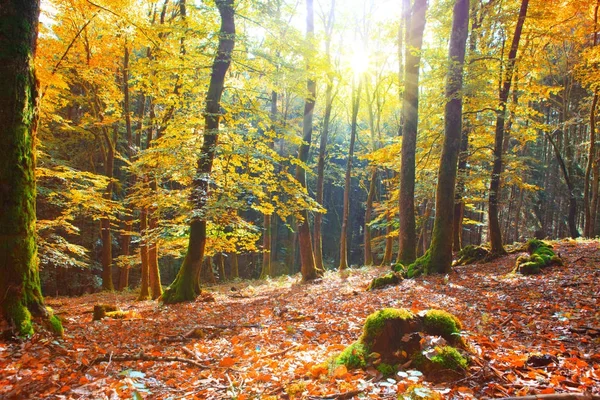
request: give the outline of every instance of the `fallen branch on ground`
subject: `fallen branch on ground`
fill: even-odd
[[[180,362],[185,363],[196,366],[196,367],[205,369],[210,367],[190,359],[173,356],[152,356],[143,354],[131,355],[116,355],[108,354],[101,357],[98,357],[90,363],[89,367],[90,366],[103,362],[124,361],[146,361],[169,362]]]
[[[363,390],[354,390],[352,391],[322,396],[309,396],[309,399],[314,400],[341,400],[350,399],[364,392]]]
[[[556,393],[558,394],[553,394],[533,395],[512,397],[498,398],[494,400],[600,400],[600,396],[588,394],[581,393],[577,394],[563,393]]]

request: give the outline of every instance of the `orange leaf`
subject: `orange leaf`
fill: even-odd
[[[222,367],[230,367],[235,364],[236,360],[235,358],[229,357],[225,357],[219,362],[219,366]]]
[[[68,386],[63,386],[60,390],[59,392],[62,393],[64,393],[70,390],[70,386],[66,385]]]
[[[555,393],[555,390],[553,388],[547,387],[549,388],[546,388],[542,390],[541,390],[539,394],[551,394]]]
[[[346,366],[342,365],[339,365],[334,371],[333,376],[336,378],[341,378],[348,373]]]

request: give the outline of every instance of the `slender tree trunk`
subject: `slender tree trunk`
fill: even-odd
[[[577,204],[576,197],[573,185],[570,178],[566,165],[558,148],[551,135],[546,135],[553,148],[558,162],[567,186],[569,193],[569,202],[568,223],[570,236],[573,238],[578,238],[580,235],[577,228],[576,222],[577,208]]]
[[[407,28],[409,33],[407,45],[405,49],[405,87],[402,106],[403,125],[400,180],[399,209],[399,246],[398,263],[409,264],[416,259],[416,230],[414,196],[415,192],[415,164],[417,131],[418,127],[419,77],[421,52],[425,22],[425,16],[427,8],[427,0],[414,0],[410,23]]]
[[[263,214],[263,251],[262,268],[260,278],[263,279],[269,276],[273,276],[272,265],[271,267],[272,257],[272,230],[273,226],[271,214]],[[278,96],[277,92],[273,90],[271,96],[271,130],[275,132],[278,109],[277,104]],[[274,146],[274,144],[272,140],[269,145],[272,150]]]
[[[599,99],[598,93],[594,93],[589,117],[590,121],[590,141],[587,165],[585,173],[584,188],[584,210],[585,214],[584,237],[592,237],[593,233],[593,220],[596,214],[592,214],[592,206],[593,190],[590,190],[590,184],[596,161],[596,151],[595,147],[596,137],[596,118],[595,114]]]
[[[343,209],[342,224],[340,238],[340,260],[339,269],[344,271],[348,266],[347,232],[350,203],[350,197],[351,175],[353,156],[357,131],[357,118],[359,109],[362,81],[359,77],[358,87],[355,91],[353,87],[352,102],[351,133],[350,142],[345,176],[345,180],[343,204]]]
[[[325,162],[333,100],[333,86],[334,74],[330,71],[327,75],[327,83],[325,95],[325,110],[323,118],[323,126],[321,135],[317,167],[316,201],[322,206],[324,205],[324,180]],[[323,213],[316,213],[314,219],[314,224],[313,228],[314,244],[315,266],[318,270],[324,270],[322,243],[322,227]],[[331,7],[325,29],[326,33],[325,46],[326,55],[329,67],[332,68],[331,61],[330,50],[335,14],[335,0],[332,0]]]
[[[141,278],[140,293],[138,296],[137,300],[141,301],[150,299],[150,276],[148,244],[147,236],[148,232],[148,211],[147,207],[143,207],[140,212],[140,231],[142,238],[140,245],[141,271]]]
[[[217,54],[213,63],[211,77],[206,97],[205,121],[203,142],[197,167],[197,172],[193,182],[192,203],[196,212],[190,224],[190,234],[187,252],[179,272],[175,280],[162,296],[162,300],[166,303],[171,303],[194,300],[197,295],[197,271],[201,268],[206,242],[206,220],[203,216],[207,204],[210,176],[216,151],[221,111],[220,102],[224,87],[225,76],[230,64],[234,45],[235,29],[233,0],[215,0],[221,17],[221,24]]]
[[[238,254],[236,253],[232,253],[230,254],[231,266],[231,278],[232,280],[239,279],[239,269]]]
[[[308,281],[316,279],[322,272],[316,269],[309,223],[309,216],[307,210],[301,211],[302,220],[298,224],[298,235],[301,264],[302,281]],[[316,83],[310,76],[307,81],[307,88],[308,96],[305,101],[303,124],[303,142],[300,146],[298,153],[298,158],[303,164],[307,162],[312,139],[313,121],[313,115],[316,97]],[[314,23],[313,0],[306,0],[307,8],[307,40],[311,42],[314,37]],[[297,166],[296,171],[296,179],[302,186],[306,188],[306,172],[302,166]],[[307,71],[311,71],[310,61],[307,61]]]
[[[446,80],[445,133],[440,163],[436,196],[435,215],[430,257],[430,262],[426,269],[426,273],[450,273],[452,262],[452,239],[454,218],[453,213],[454,209],[455,189],[457,165],[461,142],[462,120],[462,102],[463,70],[466,48],[466,41],[468,33],[469,9],[469,0],[456,0],[453,13],[453,22],[449,48],[449,66]]]
[[[152,240],[148,247],[148,263],[150,282],[151,295],[152,299],[158,299],[163,293],[160,275],[158,259],[158,245],[156,240]],[[158,221],[154,211],[153,215],[149,216],[148,221],[150,230],[155,231],[158,226]],[[152,237],[156,234],[153,232]]]
[[[126,153],[129,161],[133,160],[133,141],[130,108],[130,101],[128,81],[129,79],[129,50],[126,43],[124,47],[123,72],[123,92],[124,96],[123,107],[123,111],[125,115],[126,139],[127,146]],[[133,210],[131,206],[127,206],[127,211],[123,218],[123,232],[121,236],[121,251],[126,260],[130,253],[131,233],[133,226]],[[118,287],[121,291],[128,287],[129,273],[129,265],[127,261],[120,269]],[[131,173],[128,180],[131,187],[135,182],[135,176]]]
[[[495,255],[500,255],[507,254],[503,246],[502,235],[498,216],[499,214],[498,208],[501,185],[501,173],[503,169],[502,153],[507,106],[507,102],[509,94],[522,30],[526,17],[529,0],[522,0],[518,19],[509,53],[508,63],[499,95],[499,108],[496,113],[497,114],[495,132],[494,160],[491,179],[488,209],[488,234],[491,245],[491,253]]]
[[[0,0],[0,108],[0,124],[2,131],[0,137],[0,313],[10,324],[19,336],[33,335],[32,315],[48,317],[41,291],[37,260],[36,225],[35,142],[37,123],[38,87],[34,70],[34,56],[36,48],[39,11],[39,0]],[[62,334],[62,326],[57,318],[50,315],[52,326],[56,332]]]
[[[114,290],[112,275],[112,238],[110,226],[110,220],[107,216],[100,219],[101,229],[102,250],[101,257],[103,270],[102,271],[102,289],[111,291]],[[102,127],[107,150],[105,161],[105,175],[109,180],[107,188],[103,196],[107,199],[111,200],[113,191],[113,177],[115,153],[115,148],[116,134],[113,141],[110,136],[106,127]]]
[[[369,189],[365,206],[365,215],[364,238],[364,266],[372,266],[374,263],[373,259],[373,255],[371,243],[372,238],[371,233],[371,229],[370,225],[372,218],[373,204],[375,199],[375,195],[377,184],[377,177],[378,175],[376,167],[372,167],[370,179]]]

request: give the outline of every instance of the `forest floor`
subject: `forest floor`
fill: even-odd
[[[47,298],[47,302],[64,320],[66,336],[60,340],[42,332],[23,342],[0,341],[0,398],[100,399],[105,398],[229,398],[309,398],[395,398],[415,383],[439,392],[445,398],[505,397],[530,394],[600,392],[600,247],[598,241],[560,241],[555,246],[566,265],[547,268],[538,276],[511,275],[517,254],[513,254],[492,263],[459,267],[449,277],[433,276],[403,281],[398,285],[374,291],[364,291],[371,279],[385,270],[378,268],[351,269],[347,278],[331,271],[317,284],[299,284],[299,276],[260,281],[230,283],[211,288],[214,302],[209,295],[191,303],[165,306],[153,301],[135,301],[135,293],[101,293],[75,298]],[[321,365],[360,336],[363,322],[368,314],[383,307],[404,307],[415,311],[441,307],[462,319],[473,361],[466,377],[458,381],[436,384],[429,382],[416,370],[403,371],[386,378],[374,369],[348,371],[343,368],[329,370]],[[108,319],[92,322],[92,308],[97,303],[112,303],[131,313],[127,319]],[[531,367],[526,362],[530,354],[549,355],[553,362],[544,367]],[[175,356],[179,361],[166,361]]]

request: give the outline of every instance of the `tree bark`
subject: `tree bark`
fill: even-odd
[[[273,226],[271,214],[263,214],[263,251],[262,268],[260,278],[263,279],[267,277],[273,276],[272,265],[271,266],[272,258],[272,230]],[[275,132],[278,109],[277,104],[278,96],[277,92],[273,90],[271,96],[271,130]],[[272,139],[270,143],[270,148],[273,149],[274,145]]]
[[[323,126],[321,135],[317,167],[316,201],[322,206],[324,205],[324,178],[325,162],[333,100],[333,85],[334,75],[331,69],[327,75],[327,84],[325,94],[325,109],[323,119]],[[316,213],[314,219],[314,224],[313,228],[314,236],[314,244],[315,266],[318,270],[324,270],[322,243],[322,227],[323,213]],[[325,51],[329,68],[332,68],[331,61],[330,49],[335,18],[335,0],[332,0],[329,14],[325,27]]]
[[[142,238],[140,244],[141,272],[141,280],[140,291],[137,300],[141,301],[150,299],[150,277],[149,268],[148,245],[147,239],[148,229],[148,211],[147,207],[143,207],[140,212],[140,231]]]
[[[19,336],[28,336],[33,334],[32,316],[48,316],[41,292],[37,260],[36,223],[35,140],[38,114],[37,108],[38,88],[34,70],[34,56],[36,48],[39,5],[39,0],[0,0],[0,88],[0,124],[2,131],[0,136],[0,230],[0,310],[2,315],[12,326]],[[62,332],[60,321],[51,316],[55,330]]]
[[[566,165],[562,156],[559,151],[558,147],[552,137],[552,134],[548,135],[548,133],[546,136],[553,148],[558,162],[567,186],[569,193],[569,202],[568,223],[570,236],[573,238],[578,238],[580,235],[578,231],[576,222],[577,208],[577,203],[573,185],[570,178]]]
[[[449,273],[452,265],[452,245],[454,200],[457,166],[461,140],[462,122],[462,103],[463,69],[468,31],[469,11],[469,0],[456,0],[453,12],[453,22],[449,48],[449,65],[446,81],[445,134],[440,162],[436,195],[436,209],[430,254],[430,262],[426,267],[426,273]]]
[[[416,259],[416,230],[414,196],[415,190],[415,164],[417,131],[418,127],[419,77],[422,42],[426,18],[427,0],[415,0],[409,26],[407,27],[409,34],[405,54],[405,87],[402,106],[403,125],[401,159],[399,206],[399,246],[398,263],[409,264]]]
[[[307,209],[300,212],[302,219],[298,224],[298,234],[302,280],[306,282],[315,279],[320,275],[321,271],[316,268],[312,244],[311,234],[309,224],[309,217]],[[309,77],[307,81],[307,91],[308,95],[305,100],[303,123],[303,142],[300,146],[298,153],[298,159],[303,163],[307,163],[312,138],[313,124],[313,115],[316,97],[316,82],[310,77],[311,69],[310,60],[307,60],[307,70],[309,73]],[[311,41],[314,36],[314,21],[313,0],[307,0],[307,40]],[[299,164],[296,168],[296,180],[306,189],[306,171]]]
[[[501,174],[503,167],[503,145],[507,104],[509,94],[522,30],[526,17],[529,0],[522,0],[518,19],[509,53],[508,63],[502,85],[499,94],[499,108],[496,113],[494,157],[490,188],[488,211],[488,234],[491,246],[490,254],[497,255],[501,255],[506,254],[503,244],[498,210],[501,181]]]
[[[209,192],[209,186],[210,176],[216,151],[221,113],[220,102],[224,87],[225,76],[230,65],[234,46],[235,28],[233,0],[215,0],[221,19],[218,49],[213,63],[209,86],[206,97],[206,106],[204,115],[205,121],[202,146],[197,166],[197,172],[193,182],[193,191],[191,200],[194,208],[192,220],[190,224],[190,233],[187,252],[182,265],[175,280],[165,292],[161,298],[165,303],[173,303],[194,300],[197,296],[197,280],[198,272],[201,267],[206,243],[206,226],[207,222],[205,214]]]
[[[346,269],[348,266],[347,232],[349,214],[351,177],[352,165],[355,144],[357,132],[357,119],[360,102],[360,95],[362,84],[361,78],[359,78],[358,86],[355,91],[353,87],[352,100],[351,133],[345,177],[345,181],[343,203],[343,209],[342,224],[340,238],[340,262],[339,267],[340,271]]]

